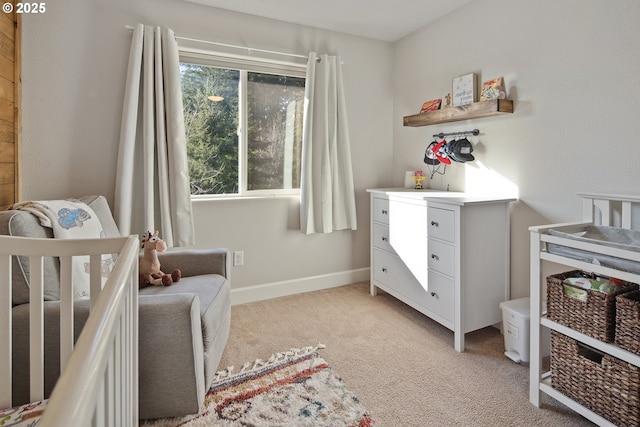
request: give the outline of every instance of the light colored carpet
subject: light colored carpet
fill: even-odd
[[[370,412],[378,426],[593,426],[590,422],[547,396],[543,396],[544,407],[540,410],[528,402],[529,369],[504,357],[504,340],[498,329],[490,327],[466,335],[466,351],[458,354],[453,348],[453,333],[447,329],[392,297],[381,292],[375,297],[370,297],[368,282],[342,287],[241,305],[232,307],[231,333],[220,367],[235,365],[239,370],[244,362],[260,357],[266,357],[285,348],[298,347],[322,342],[327,348],[318,351]]]

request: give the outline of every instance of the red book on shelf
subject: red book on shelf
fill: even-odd
[[[424,112],[434,111],[439,109],[441,104],[441,99],[438,99],[434,100],[428,101],[423,104],[421,108],[420,113],[426,113]]]

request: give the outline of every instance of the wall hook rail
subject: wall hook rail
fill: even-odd
[[[479,129],[472,129],[474,130],[467,131],[463,131],[447,133],[443,133],[433,134],[433,138],[437,138],[442,139],[448,136],[457,136],[464,137],[472,135],[475,136],[479,135],[480,132]]]

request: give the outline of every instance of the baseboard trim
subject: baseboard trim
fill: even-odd
[[[370,270],[368,267],[359,269],[289,280],[231,289],[231,304],[236,305],[265,300],[285,296],[331,288],[366,281],[370,279]]]

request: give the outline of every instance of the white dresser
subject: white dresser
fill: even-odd
[[[475,197],[466,193],[423,190],[391,189],[370,189],[371,199],[371,293],[375,297],[378,287],[443,325],[454,332],[454,348],[459,352],[464,351],[464,334],[503,321],[499,303],[509,299],[509,226],[509,204],[515,198]]]

